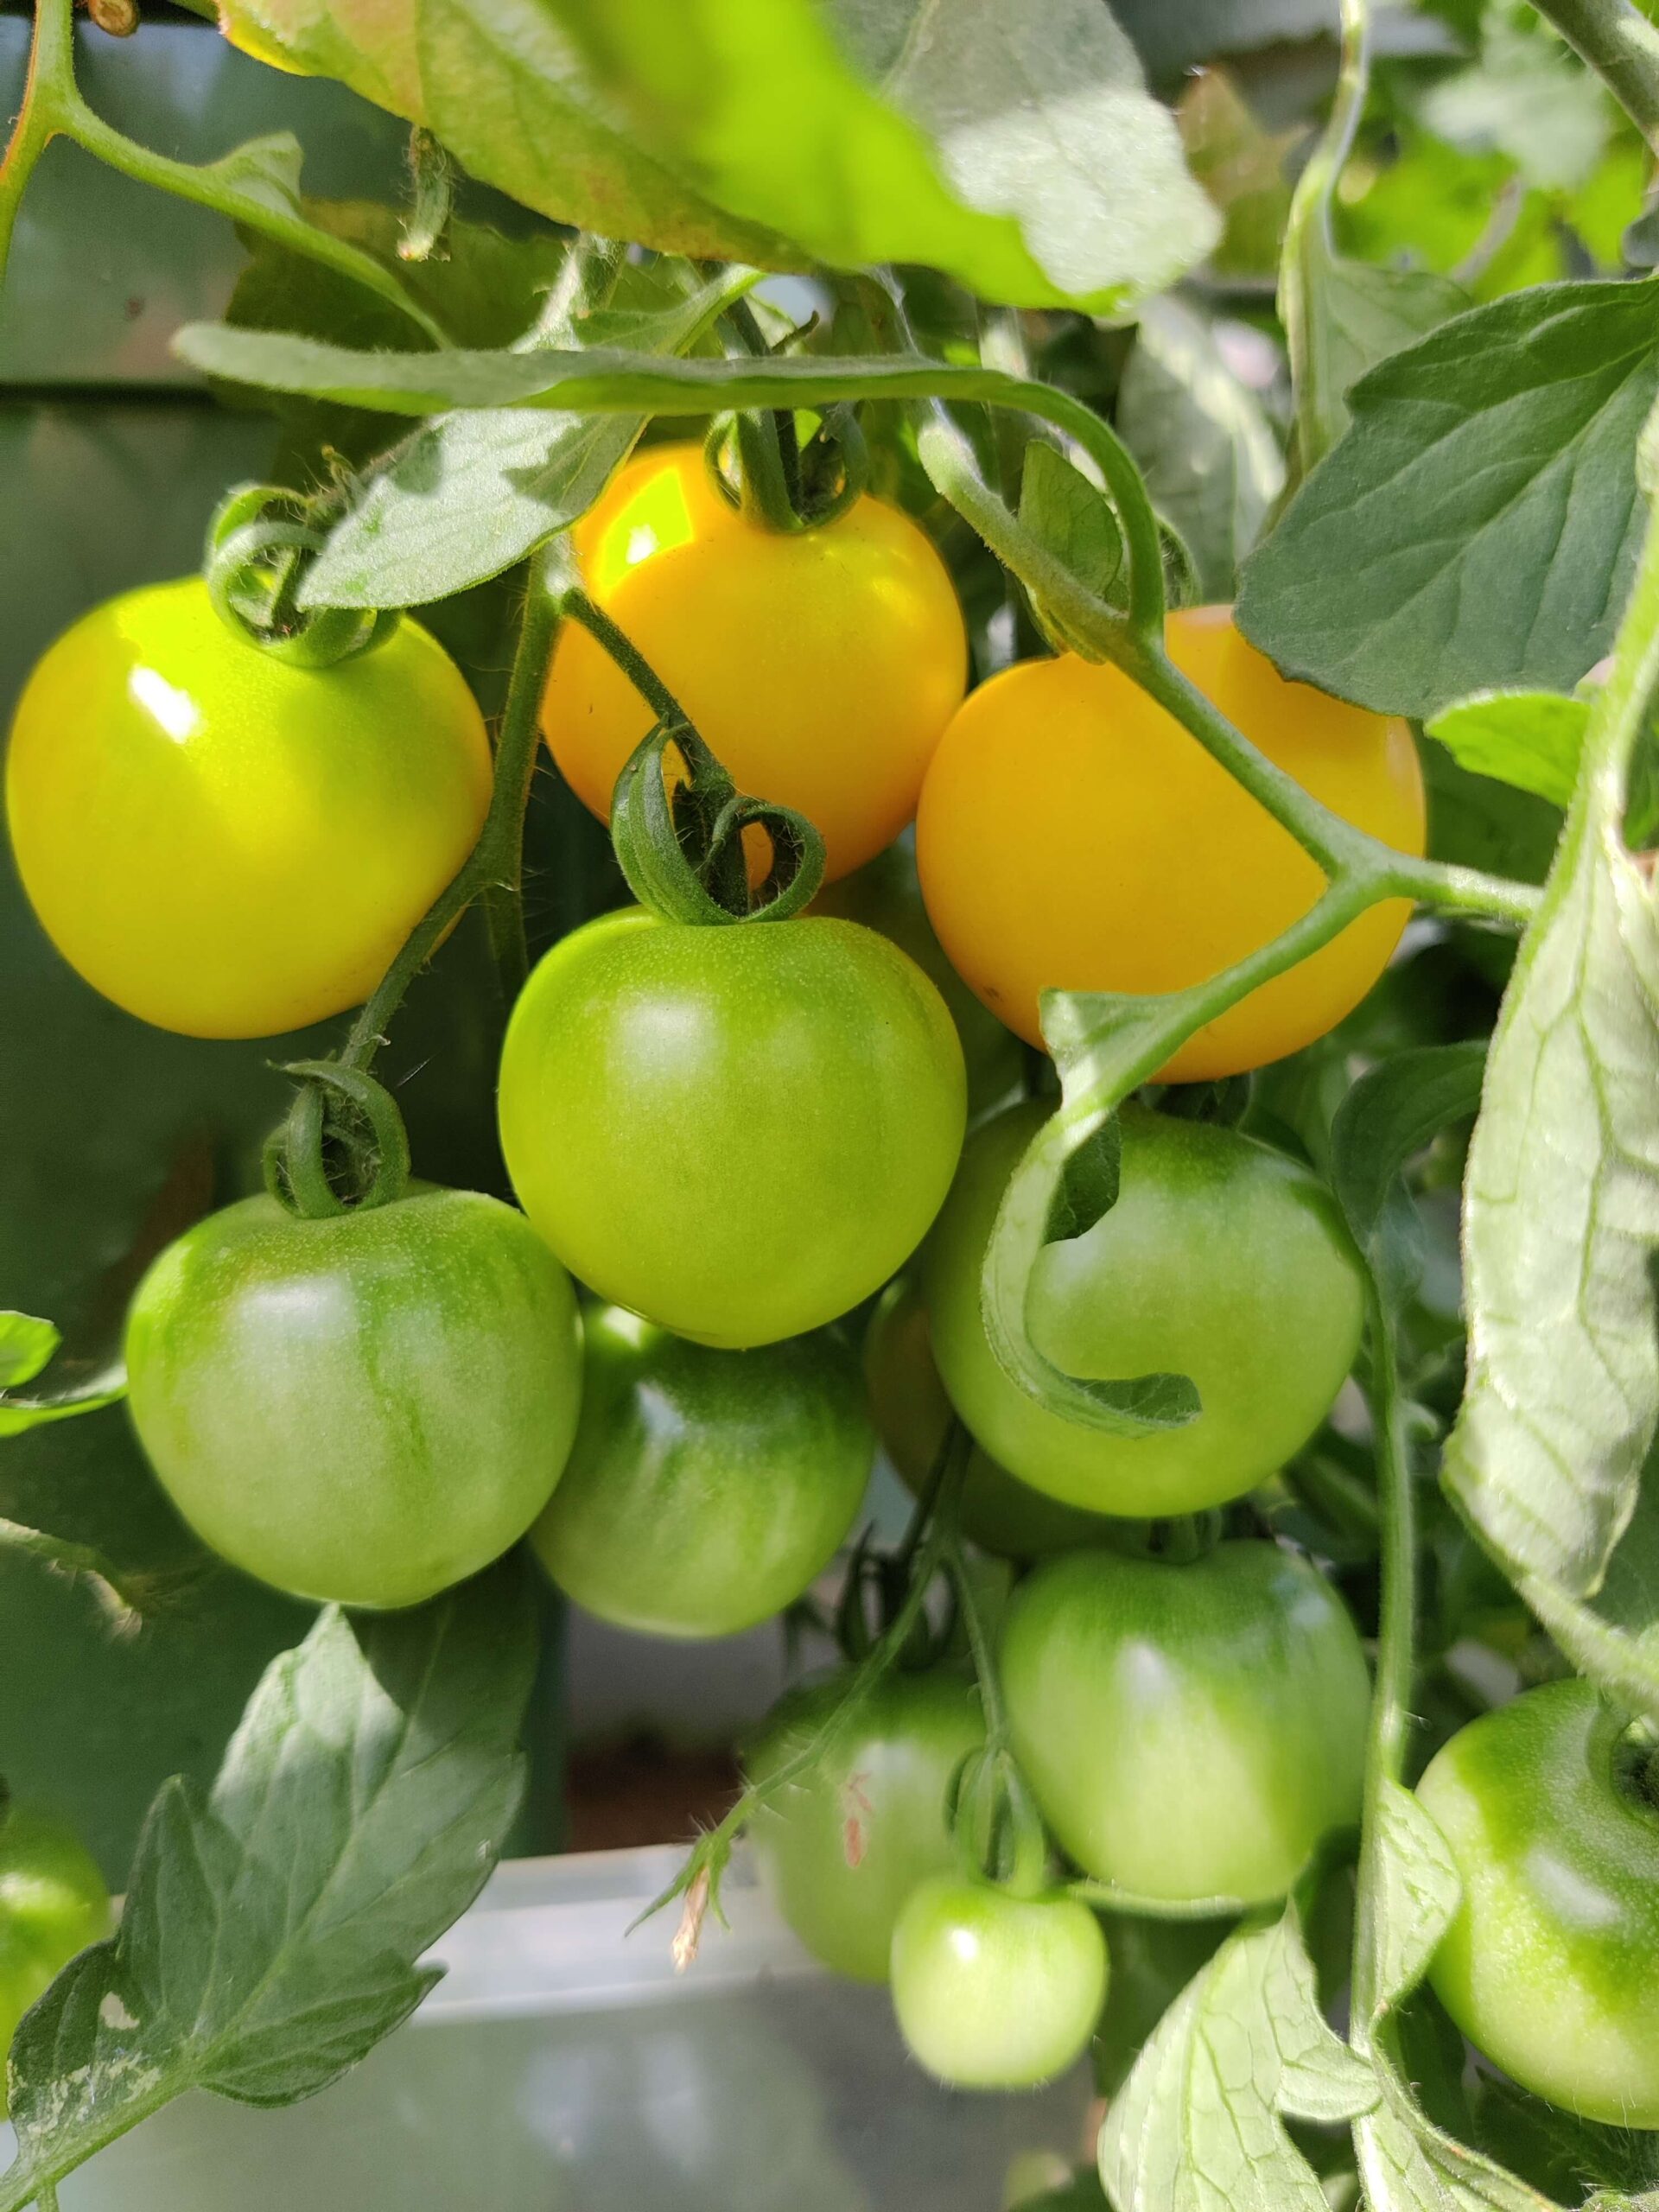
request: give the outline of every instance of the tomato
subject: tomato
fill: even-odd
[[[321,1220],[297,1219],[268,1195],[245,1199],[201,1221],[157,1257],[136,1292],[126,1329],[130,1410],[144,1452],[175,1506],[206,1543],[248,1573],[300,1597],[379,1609],[414,1605],[481,1568],[524,1534],[548,1499],[575,1436],[581,1388],[580,1320],[569,1277],[519,1214],[479,1192],[416,1187],[399,1200]]]
[[[927,1313],[913,1280],[901,1275],[884,1292],[871,1318],[865,1340],[865,1372],[878,1433],[892,1465],[912,1495],[920,1496],[942,1446],[951,1409],[931,1355]],[[960,1526],[970,1542],[1000,1558],[1027,1560],[1102,1541],[1103,1516],[1061,1503],[1019,1482],[975,1445],[966,1470],[960,1500]]]
[[[808,912],[839,917],[877,931],[899,946],[935,984],[951,1014],[962,1043],[967,1072],[969,1116],[990,1110],[1020,1092],[1023,1063],[1020,1042],[988,1012],[952,968],[927,919],[908,840],[905,838],[851,874],[825,887],[814,899]]]
[[[957,1872],[931,1876],[911,1893],[894,1926],[891,1958],[892,1998],[901,2030],[912,2055],[938,2080],[958,2087],[1014,2088],[1037,2087],[1069,2069],[1087,2049],[1105,1998],[1109,1975],[1107,1947],[1100,1926],[1084,1904],[1064,1896],[1026,1898]]]
[[[0,2116],[6,2107],[4,2060],[22,2015],[34,2005],[72,1958],[110,1932],[109,1896],[98,1865],[70,1829],[29,1809],[15,1807],[0,1823]]]
[[[1058,1842],[1086,1872],[1141,1896],[1179,1903],[1224,1896],[1255,1904],[1283,1895],[1325,1833],[1358,1819],[1370,1687],[1358,1636],[1341,1600],[1310,1564],[1267,1541],[1235,1541],[1190,1564],[1174,1565],[1103,1551],[1070,1554],[1040,1566],[1013,1594],[1001,1639],[1002,1684],[1014,1751]]]
[[[1045,1247],[1030,1275],[1027,1322],[1034,1344],[1065,1373],[1092,1379],[1173,1371],[1192,1377],[1203,1410],[1184,1427],[1141,1436],[1113,1435],[1061,1419],[1029,1397],[997,1364],[980,1315],[982,1267],[1003,1189],[1047,1109],[1035,1103],[1013,1109],[974,1132],[920,1265],[935,1357],[950,1400],[987,1452],[1026,1484],[1096,1513],[1151,1517],[1196,1511],[1242,1495],[1281,1466],[1318,1427],[1352,1364],[1363,1323],[1361,1269],[1328,1193],[1307,1169],[1232,1129],[1157,1115],[1132,1103],[1122,1109],[1120,1197],[1084,1236]]]
[[[518,1001],[507,1033],[500,1072],[500,1129],[509,1173],[529,1217],[575,1274],[603,1297],[696,1340],[731,1349],[807,1332],[874,1293],[915,1248],[941,1204],[958,1155],[966,1111],[962,1052],[942,1000],[915,964],[874,932],[829,918],[691,926],[631,910],[602,917],[563,940],[541,962]]]
[[[1524,2088],[1586,2118],[1626,2128],[1659,2128],[1659,1808],[1649,1751],[1646,1776],[1623,1759],[1618,1731],[1592,1683],[1568,1680],[1535,1688],[1464,1726],[1435,1756],[1418,1786],[1418,1796],[1445,1835],[1463,1883],[1462,1904],[1429,1968],[1432,1986],[1453,2020],[1479,2049]]]
[[[926,763],[964,691],[968,657],[963,619],[947,570],[924,531],[901,512],[865,495],[838,519],[808,531],[778,534],[744,518],[714,486],[697,444],[652,447],[626,465],[574,533],[587,590],[662,678],[742,791],[801,810],[823,835],[831,878],[859,866],[891,842],[912,816]],[[560,771],[594,813],[607,817],[617,774],[655,720],[642,697],[588,632],[570,621],[558,640],[543,702],[543,725]]]
[[[755,1814],[748,1833],[788,1924],[808,1949],[835,1971],[867,1982],[886,1981],[894,1923],[907,1897],[923,1879],[957,1863],[947,1821],[947,1796],[957,1768],[985,1738],[976,1688],[965,1676],[944,1669],[923,1674],[891,1674],[874,1685],[821,1760]],[[814,1735],[839,1699],[845,1679],[835,1678],[791,1694],[775,1708],[744,1761],[749,1780],[762,1783]]]
[[[855,1518],[868,1481],[874,1446],[853,1354],[823,1332],[741,1353],[692,1344],[614,1307],[587,1315],[582,1420],[567,1467],[531,1538],[554,1581],[588,1611],[615,1624],[658,1635],[700,1637],[731,1634],[771,1617],[797,1599],[833,1557]]]
[[[486,726],[460,671],[428,632],[407,620],[377,650],[325,670],[285,666],[237,638],[213,612],[203,583],[194,578],[132,591],[90,612],[54,644],[33,671],[16,709],[7,766],[7,807],[18,872],[41,923],[63,957],[97,989],[133,1014],[163,1028],[213,1038],[264,1036],[309,1024],[357,1004],[371,992],[413,926],[467,859],[485,819],[493,776]]]
[[[1181,726],[1118,668],[1065,656],[1018,664],[975,691],[953,720],[930,766],[918,816],[918,864],[929,914],[951,962],[988,1006],[1028,1041],[1038,1043],[1040,989],[1159,994],[1199,983],[1272,939],[1316,901],[1325,880],[1315,862]],[[1422,853],[1426,823],[1421,773],[1408,728],[1284,679],[1236,630],[1225,607],[1172,613],[1166,626],[1170,658],[1269,758],[1335,812],[1402,851]],[[1251,1069],[1294,1052],[1326,1033],[1363,997],[1388,961],[1410,912],[1408,900],[1377,905],[1316,954],[1259,988],[1192,1037],[1160,1071],[1166,1080],[1196,1080]]]

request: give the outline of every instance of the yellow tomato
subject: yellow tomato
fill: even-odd
[[[1325,880],[1318,866],[1187,731],[1116,667],[1067,656],[1018,664],[972,694],[941,741],[925,781],[918,817],[918,866],[929,917],[953,964],[987,1005],[1029,1042],[1039,1043],[1039,994],[1045,988],[1141,995],[1172,992],[1207,979],[1274,938],[1315,902]],[[1166,627],[1170,658],[1256,746],[1333,811],[1402,851],[1421,854],[1426,829],[1421,770],[1408,728],[1286,680],[1234,627],[1229,607],[1173,613]],[[1327,1032],[1361,1000],[1386,964],[1409,914],[1408,901],[1389,901],[1369,910],[1326,946],[1198,1032],[1160,1072],[1167,1080],[1199,1080],[1249,1070],[1294,1052]]]
[[[372,652],[321,671],[283,665],[239,639],[215,615],[202,582],[193,578],[130,592],[88,613],[50,648],[32,673],[17,707],[7,766],[7,810],[18,871],[40,921],[62,955],[92,986],[130,1012],[161,1027],[213,1039],[276,1034],[340,1013],[366,997],[414,925],[465,861],[484,822],[492,780],[485,724],[461,673],[433,637],[407,620]]]
[[[904,513],[867,495],[834,522],[795,535],[772,532],[745,518],[711,483],[700,446],[674,445],[649,449],[625,467],[575,534],[587,589],[665,683],[742,791],[804,812],[825,838],[830,880],[849,872],[889,843],[912,817],[927,761],[964,691],[967,653],[963,622],[947,569],[925,533]],[[543,725],[559,769],[592,811],[607,817],[617,774],[654,720],[643,698],[589,633],[572,621],[561,634],[544,697]]]

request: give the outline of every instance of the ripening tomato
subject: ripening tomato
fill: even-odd
[[[957,1769],[984,1743],[984,1725],[976,1686],[962,1675],[944,1668],[921,1674],[891,1674],[875,1685],[823,1757],[759,1809],[748,1829],[758,1859],[791,1928],[810,1951],[836,1971],[868,1982],[887,1980],[893,1927],[906,1900],[925,1877],[953,1867],[956,1854],[947,1821],[947,1796]],[[748,1779],[763,1783],[820,1730],[845,1688],[838,1676],[791,1693],[773,1709],[743,1760]]]
[[[1198,1561],[1177,1565],[1102,1551],[1070,1553],[1037,1567],[1011,1598],[1000,1643],[1002,1688],[1014,1751],[1058,1841],[1085,1872],[1142,1897],[1181,1904],[1222,1897],[1256,1904],[1284,1895],[1325,1834],[1359,1817],[1370,1686],[1358,1635],[1339,1597],[1308,1562],[1265,1541],[1227,1541]]]
[[[18,701],[7,765],[7,809],[18,872],[41,923],[67,961],[109,999],[155,1026],[205,1038],[264,1037],[317,1021],[362,1001],[475,843],[491,798],[491,754],[483,719],[459,671],[431,635],[407,619],[375,650],[330,668],[284,665],[237,637],[213,611],[203,582],[193,578],[129,592],[83,616],[41,659]]]
[[[6,2108],[5,2056],[22,2017],[73,1957],[108,1934],[111,1916],[108,1893],[99,1868],[77,1837],[63,1825],[27,1808],[13,1808],[0,1821],[0,2117]]]
[[[878,1290],[919,1242],[942,1201],[958,1154],[966,1112],[962,1049],[939,994],[906,956],[875,932],[829,918],[702,925],[667,923],[636,909],[600,918],[563,940],[542,960],[515,1006],[502,1056],[499,1090],[501,1141],[513,1185],[530,1218],[577,1277],[606,1299],[700,1342],[738,1349],[804,1334]]]
[[[300,1597],[378,1609],[412,1605],[484,1567],[524,1533],[550,1496],[575,1432],[581,1388],[580,1320],[569,1278],[520,1214],[482,1193],[412,1186],[405,1198],[325,1219],[300,1219],[264,1194],[208,1216],[162,1252],[137,1287],[125,1338],[131,1416],[149,1459],[175,1504],[204,1541],[245,1572]]]
[[[930,1877],[911,1892],[894,1926],[890,1964],[893,2005],[908,2048],[930,2074],[952,2087],[1011,2089],[1039,2087],[1073,2065],[1087,2048],[1106,1996],[1109,1967],[1106,1943],[1097,1920],[1084,1904],[1062,1895],[1025,1897],[954,1872]]]
[[[924,531],[903,512],[867,495],[822,528],[779,534],[746,518],[713,484],[700,445],[669,444],[645,450],[624,467],[574,534],[587,590],[662,678],[742,791],[802,811],[823,835],[830,878],[857,867],[890,842],[912,817],[927,760],[963,694],[968,659],[963,620],[948,572]],[[589,632],[570,621],[558,640],[543,706],[543,729],[561,772],[593,812],[607,817],[616,777],[655,719],[644,700]]]
[[[582,1418],[566,1469],[531,1539],[553,1580],[588,1611],[620,1626],[660,1636],[700,1637],[732,1634],[777,1614],[807,1589],[846,1537],[867,1488],[874,1446],[853,1352],[823,1331],[741,1353],[697,1345],[613,1307],[586,1316]]]
[[[988,1006],[1028,1041],[1039,1043],[1039,994],[1045,988],[1142,995],[1172,992],[1204,981],[1274,938],[1316,901],[1325,882],[1319,867],[1185,728],[1116,667],[1067,655],[1019,664],[978,689],[957,714],[931,765],[918,812],[918,864],[930,918],[954,965]],[[1170,658],[1265,754],[1336,813],[1405,853],[1421,854],[1426,828],[1422,778],[1408,728],[1285,680],[1235,626],[1227,607],[1171,613],[1166,635]],[[1325,1033],[1361,1000],[1385,966],[1411,910],[1403,899],[1376,906],[1314,955],[1255,990],[1185,1043],[1160,1072],[1169,1081],[1217,1077],[1272,1062]]]
[[[1651,1745],[1627,1745],[1591,1682],[1567,1680],[1535,1688],[1465,1726],[1434,1757],[1418,1786],[1418,1796],[1443,1833],[1462,1881],[1461,1905],[1430,1966],[1431,1985],[1459,2029],[1522,2087],[1588,2119],[1634,2130],[1659,2128],[1659,1802]]]
[[[1047,1109],[1035,1103],[1007,1110],[969,1135],[956,1182],[922,1255],[920,1276],[938,1371],[953,1403],[982,1447],[1025,1484],[1096,1514],[1150,1517],[1198,1511],[1241,1496],[1281,1468],[1317,1428],[1348,1374],[1363,1328],[1364,1295],[1359,1264],[1329,1193],[1306,1168],[1235,1130],[1127,1106],[1122,1109],[1120,1197],[1083,1236],[1044,1247],[1030,1274],[1026,1322],[1033,1344],[1064,1373],[1089,1379],[1184,1373],[1198,1386],[1202,1411],[1187,1425],[1128,1437],[1082,1426],[1048,1411],[1007,1376],[995,1357],[981,1314],[982,1267],[1003,1191]]]

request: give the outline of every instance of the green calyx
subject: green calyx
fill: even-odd
[[[337,1061],[313,1060],[288,1064],[281,1071],[300,1083],[289,1115],[265,1144],[264,1166],[266,1188],[287,1210],[303,1219],[326,1219],[393,1202],[407,1194],[411,1156],[400,1110],[385,1087],[362,1070]]]
[[[758,527],[788,535],[824,527],[849,511],[867,487],[869,472],[868,448],[853,405],[838,404],[829,406],[804,445],[798,440],[793,412],[781,409],[715,416],[704,440],[705,460],[718,491]]]
[[[315,669],[329,667],[372,650],[389,638],[401,618],[398,611],[353,608],[301,609],[297,596],[305,569],[325,543],[326,531],[316,503],[283,487],[254,485],[237,488],[222,501],[208,526],[203,575],[215,612],[244,642],[291,666]]]
[[[952,1834],[963,1869],[973,1878],[989,1881],[1023,1899],[1041,1896],[1052,1888],[1049,1846],[1045,1824],[1031,1789],[1011,1751],[993,1743],[969,1755],[958,1769],[951,1786],[950,1812]]]

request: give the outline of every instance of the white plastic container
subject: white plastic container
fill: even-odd
[[[328,2092],[283,2111],[258,2111],[198,2093],[168,2107],[73,2176],[60,2190],[64,2212],[1001,2212],[1011,2173],[1082,2158],[1090,2087],[1084,2069],[1033,2095],[955,2095],[930,2082],[902,2050],[885,1990],[844,1983],[815,1965],[785,1928],[740,1852],[723,1889],[729,1929],[709,1922],[699,1958],[683,1976],[672,1968],[671,1914],[626,1932],[680,1862],[676,1847],[510,1862],[435,1952],[449,1971],[416,2018]]]

